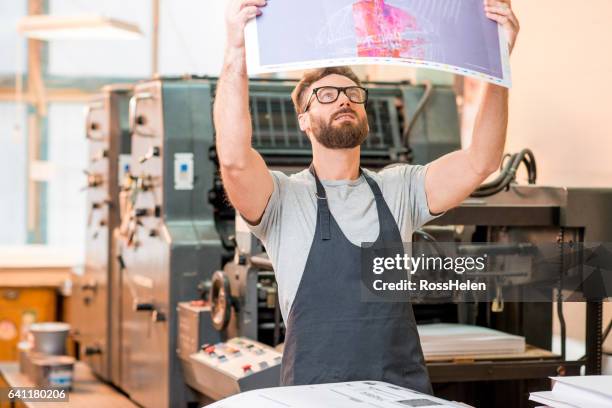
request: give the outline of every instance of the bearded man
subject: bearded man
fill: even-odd
[[[360,146],[369,132],[366,110],[367,91],[353,72],[347,67],[326,68],[307,72],[297,85],[292,96],[301,129],[311,141],[313,162],[309,168],[290,176],[268,169],[261,155],[250,146],[252,133],[245,54],[244,26],[247,22],[262,13],[266,0],[231,0],[227,12],[227,41],[224,65],[217,89],[214,111],[217,150],[223,183],[230,201],[264,245],[274,267],[278,287],[281,310],[287,330],[281,370],[281,385],[293,385],[362,380],[384,381],[430,394],[431,387],[424,361],[412,308],[409,302],[365,302],[361,300],[361,243],[370,242],[388,250],[383,256],[395,258],[398,243],[410,241],[413,231],[436,216],[459,204],[498,168],[503,152],[507,126],[508,90],[486,83],[470,147],[450,153],[424,166],[402,164],[377,173],[360,167]],[[508,1],[485,0],[486,15],[504,27],[512,49],[519,27]]]

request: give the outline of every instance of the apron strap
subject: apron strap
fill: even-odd
[[[331,218],[331,214],[329,209],[327,197],[325,189],[317,175],[313,164],[311,163],[309,170],[314,177],[315,178],[316,186],[317,210],[320,224],[321,240],[330,240],[331,238],[330,228]],[[360,175],[364,175],[368,183],[373,183],[376,187],[376,189],[372,188],[376,198],[382,197],[380,190],[374,181],[370,180],[360,167],[359,169]]]
[[[321,239],[323,240],[327,240],[331,239],[330,227],[331,217],[326,194],[325,190],[316,173],[313,164],[310,164],[309,170],[314,177],[316,183],[316,187],[317,209],[320,227]]]
[[[382,236],[382,230],[392,231],[396,230],[398,227],[397,223],[390,212],[389,208],[385,200],[379,185],[379,184],[364,172],[363,174],[373,193],[375,199],[381,233]]]
[[[377,201],[377,205],[379,199],[383,199],[383,195],[378,184],[370,177],[364,172],[361,174],[363,174],[365,179],[369,185]]]

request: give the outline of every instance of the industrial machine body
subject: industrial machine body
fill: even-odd
[[[213,146],[212,118],[206,113],[211,111],[210,85],[203,80],[150,80],[136,86],[130,104],[130,119],[132,132],[133,182],[120,245],[119,263],[123,274],[121,376],[121,387],[135,401],[145,407],[172,406],[184,406],[190,399],[190,393],[184,382],[177,353],[177,302],[199,298],[198,286],[221,266],[224,249],[214,222],[214,210],[207,199],[213,183],[215,170],[214,163],[207,159]]]
[[[75,275],[73,311],[75,325],[74,334],[79,344],[80,358],[88,363],[96,374],[107,381],[119,381],[119,367],[112,364],[113,358],[118,355],[120,348],[119,310],[120,280],[119,272],[115,266],[115,244],[114,229],[119,226],[119,201],[120,185],[129,169],[131,146],[128,125],[128,102],[131,95],[131,85],[111,85],[103,88],[101,94],[87,104],[86,117],[86,132],[89,148],[89,166],[87,170],[87,184],[86,195],[88,216],[86,235],[86,251],[84,272],[82,276]]]

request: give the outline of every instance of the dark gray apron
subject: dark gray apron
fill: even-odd
[[[281,385],[297,385],[366,380],[384,381],[431,395],[432,391],[422,352],[411,303],[407,302],[366,302],[361,299],[362,288],[361,277],[362,248],[351,243],[342,232],[329,210],[325,189],[311,166],[310,170],[315,178],[317,190],[317,221],[314,237],[304,271],[288,319],[281,373]],[[385,256],[396,257],[402,240],[397,224],[386,203],[379,187],[369,176],[362,172],[375,197],[380,228],[380,232],[374,246],[385,247]]]

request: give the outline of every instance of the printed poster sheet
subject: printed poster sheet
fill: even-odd
[[[435,69],[474,77],[506,87],[511,87],[508,48],[503,29],[495,22],[486,17],[482,0],[270,0],[262,10],[263,14],[250,22],[245,29],[248,73],[253,74],[343,65],[374,64],[403,65]]]
[[[209,408],[310,408],[314,407],[337,408],[409,408],[414,407],[427,408],[453,408],[470,407],[464,404],[448,401],[387,383],[375,381],[358,381],[352,382],[267,388],[245,392],[232,396],[207,406]]]

